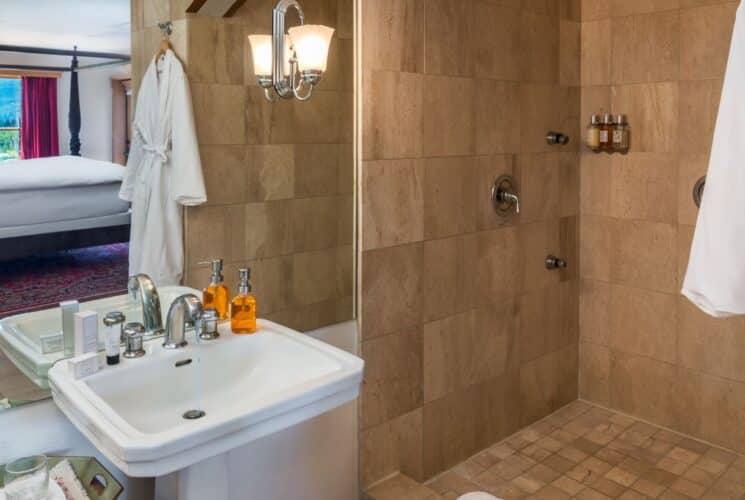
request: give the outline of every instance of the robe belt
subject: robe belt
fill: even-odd
[[[147,144],[143,144],[143,150],[147,152],[152,154],[160,159],[162,163],[168,162],[168,157],[166,152],[166,148],[162,146],[151,146]]]

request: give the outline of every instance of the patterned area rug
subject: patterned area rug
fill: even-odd
[[[51,307],[64,300],[86,300],[125,293],[128,270],[128,244],[124,243],[64,251],[43,256],[0,262],[0,317]]]

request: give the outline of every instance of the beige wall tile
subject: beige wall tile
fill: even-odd
[[[297,199],[290,201],[290,209],[292,224],[292,238],[295,251],[304,252],[329,248],[344,243],[342,235],[339,234],[340,230],[339,219],[343,216],[339,210],[342,205],[338,196],[307,198]],[[353,210],[350,204],[347,210]]]
[[[231,205],[227,206],[210,206],[188,207],[188,224],[186,233],[199,235],[199,238],[188,238],[186,242],[186,250],[188,258],[188,267],[193,267],[197,262],[216,258],[224,258],[228,263],[246,259],[245,236],[245,220],[244,207],[240,205]]]
[[[677,130],[679,113],[678,107],[679,101],[678,82],[658,83],[616,86],[612,87],[612,104],[614,111],[635,117],[631,125],[631,150],[649,152],[674,152],[678,146]]]
[[[252,201],[287,199],[295,197],[294,181],[296,157],[294,145],[262,145],[247,148],[250,158],[248,162],[247,177],[244,185],[247,191],[247,200]]]
[[[577,311],[573,311],[570,303],[575,301],[576,289],[568,284],[556,284],[543,289],[519,295],[520,327],[520,342],[521,362],[525,363],[561,348],[567,345],[576,343],[576,322],[567,320]]]
[[[364,159],[373,159],[416,157],[422,154],[423,135],[422,131],[424,82],[423,76],[411,73],[400,73],[376,71],[365,73],[363,85],[363,128],[362,147]]]
[[[680,316],[678,350],[679,362],[681,366],[713,375],[739,381],[745,383],[745,376],[741,369],[745,354],[743,347],[745,340],[740,333],[743,329],[745,322],[742,317],[722,318],[715,319],[702,312],[685,298],[679,296],[678,303],[678,312]]]
[[[536,13],[526,10],[522,12],[521,25],[521,39],[522,62],[521,81],[535,83],[557,83],[559,74],[559,18],[545,15],[541,13]],[[557,5],[555,1],[552,5]]]
[[[384,0],[373,2],[362,2],[361,22],[364,35],[362,62],[363,67],[368,70],[384,69],[411,72],[421,72],[424,68],[424,0]]]
[[[610,159],[607,157],[591,153],[587,153],[580,156],[580,199],[581,213],[591,215],[610,215],[611,186],[612,172]]]
[[[294,250],[292,212],[291,201],[278,201],[276,202],[250,203],[245,205],[246,255],[250,260],[289,254]]]
[[[559,164],[559,157],[557,153],[550,153],[546,154],[525,154],[517,156],[518,173],[521,195],[521,207],[520,220],[524,223],[552,219],[556,217],[559,207],[559,194],[561,182]]]
[[[490,0],[472,0],[472,7],[471,11],[473,31],[472,35],[473,41],[474,75],[479,78],[516,81],[520,80],[521,60],[521,13],[513,4],[508,8]]]
[[[226,182],[226,180],[231,179],[235,176],[245,175],[249,170],[246,147],[242,146],[205,146],[200,148],[200,156],[208,200],[207,203],[213,205],[234,204],[246,202],[247,196],[247,187],[245,183],[239,182]]]
[[[362,252],[361,261],[361,301],[360,318],[362,339],[368,339],[420,323],[422,308],[422,281],[423,249],[421,243]]]
[[[423,153],[427,156],[443,156],[467,155],[475,153],[474,114],[475,85],[473,79],[437,76],[424,76],[424,89],[423,106]]]
[[[337,247],[308,252],[292,254],[292,271],[290,305],[308,305],[349,295],[352,293],[353,285],[350,278],[352,271],[352,256],[350,246]]]
[[[582,216],[580,220],[580,273],[583,278],[595,279],[605,281],[609,281],[611,273],[611,265],[614,228],[618,223],[613,219],[604,217]]]
[[[618,284],[627,284],[664,292],[673,293],[677,292],[677,281],[676,277],[677,269],[677,231],[675,226],[669,224],[638,221],[618,221],[614,226],[612,252],[611,278]]]
[[[344,113],[341,101],[345,95],[335,91],[325,91],[318,89],[313,92],[313,98],[305,102],[280,100],[269,105],[270,142],[277,144],[337,143],[348,142],[342,136],[341,130],[345,128],[342,117]]]
[[[559,84],[564,85],[579,86],[581,79],[581,23],[567,20],[561,20],[559,27]]]
[[[578,349],[575,343],[563,349],[546,355],[520,366],[520,382],[522,425],[527,425],[547,415],[576,398],[578,389]]]
[[[321,196],[349,192],[349,188],[340,186],[342,176],[347,176],[354,172],[354,162],[351,152],[346,151],[348,145],[322,144],[302,144],[294,146],[294,156],[292,177],[294,181],[294,194],[299,197]],[[344,180],[350,184],[353,182]]]
[[[464,311],[474,306],[475,302],[477,275],[477,235],[468,235],[458,237],[433,240],[424,242],[423,257],[423,320],[430,321]]]
[[[559,224],[555,221],[550,221],[521,224],[519,228],[519,238],[524,265],[523,266],[522,285],[518,290],[523,291],[537,290],[559,282],[560,274],[551,272],[545,268],[545,261],[546,255],[559,253]]]
[[[674,387],[677,377],[675,366],[670,364],[648,358],[613,351],[611,355],[611,371],[610,375],[611,405],[621,411],[647,419],[668,426],[674,422],[674,400],[676,396]]]
[[[667,11],[651,14],[614,18],[612,22],[612,83],[630,83],[674,80],[678,78],[680,57],[680,20],[679,11]]]
[[[641,0],[611,0],[611,12],[613,16],[627,16],[633,14],[638,14],[649,13],[659,11],[664,11],[678,8],[680,0],[653,0],[649,1]]]
[[[443,398],[434,401],[424,406],[423,459],[425,477],[429,477],[459,462],[479,450],[507,435],[517,429],[519,423],[515,409],[519,403],[519,395],[515,390],[519,385],[517,371],[512,371],[494,379],[473,385],[466,389],[454,392]]]
[[[423,402],[423,363],[423,341],[421,327],[414,327],[391,334],[363,341],[361,345],[361,353],[366,362],[366,366],[360,401],[360,426],[363,430],[385,422],[419,408]]]
[[[575,280],[579,277],[580,265],[579,243],[580,237],[580,220],[579,216],[573,216],[569,217],[562,217],[559,221],[559,253],[568,265],[562,269],[558,269],[561,283],[571,280]]]
[[[429,239],[442,237],[476,231],[476,202],[477,198],[476,169],[477,162],[475,157],[458,157],[456,158],[433,158],[424,161],[424,238]]]
[[[478,233],[477,250],[477,291],[480,302],[512,297],[522,289],[523,264],[523,255],[517,227],[505,227],[497,229]]]
[[[580,336],[582,340],[586,340],[595,344],[608,345],[610,340],[610,295],[611,285],[603,282],[584,279],[580,281],[580,299],[579,314]]]
[[[683,9],[680,14],[681,22],[681,79],[687,80],[715,78],[723,78],[737,6],[737,2],[723,2],[718,4],[689,9]]]
[[[581,0],[581,15],[583,21],[590,21],[590,20],[606,18],[611,16],[611,8],[612,0]]]
[[[521,118],[519,84],[512,82],[504,82],[488,80],[477,80],[476,87],[478,94],[478,101],[475,107],[475,143],[476,153],[481,155],[490,154],[517,153],[520,149],[520,126]]]
[[[364,162],[362,166],[362,193],[361,197],[362,225],[361,229],[363,249],[371,249],[422,240],[424,232],[424,188],[425,176],[423,160],[385,160],[383,161]]]
[[[612,159],[611,202],[611,216],[627,219],[640,219],[673,223],[676,219],[677,205],[676,179],[677,175],[677,155],[668,154],[633,153],[628,155],[615,155]]]
[[[414,478],[423,479],[422,466],[422,409],[420,408],[377,426],[365,430],[360,433],[360,478],[363,488],[372,483],[395,472],[399,471]]]
[[[722,80],[705,80],[703,81],[680,81],[680,116],[679,141],[681,153],[708,153],[711,147],[721,94]]]
[[[576,153],[559,153],[559,170],[560,174],[559,191],[559,213],[562,217],[578,215],[580,211],[580,156]]]
[[[579,383],[579,394],[581,398],[606,406],[610,406],[610,350],[605,346],[595,344],[588,342],[581,342],[579,348],[579,362],[580,366]]]
[[[690,251],[692,243],[694,231],[694,225],[678,225],[678,246],[677,250],[678,256],[678,280],[677,282],[678,288],[682,288],[688,264]]]
[[[612,21],[606,18],[582,23],[581,34],[581,82],[583,86],[596,85],[608,85],[611,81],[612,51]]]
[[[424,9],[425,25],[425,73],[432,74],[459,76],[471,76],[473,72],[472,36],[474,32],[471,25],[473,18],[471,14],[471,3],[458,0],[426,0]]]
[[[677,341],[677,296],[617,285],[612,285],[611,290],[610,315],[610,346],[616,350],[645,356],[670,363],[675,363],[677,356],[675,348]]]
[[[192,98],[196,120],[198,138],[200,145],[246,144],[246,137],[245,130],[246,90],[242,85],[200,84],[191,85]]]

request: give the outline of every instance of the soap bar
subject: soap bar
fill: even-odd
[[[75,356],[79,356],[85,354],[98,351],[98,314],[93,311],[83,311],[74,314],[75,332]]]
[[[81,355],[68,360],[68,368],[75,379],[78,379],[89,376],[99,371],[100,366],[99,363],[99,357],[97,351]]]
[[[50,333],[52,334],[40,335],[40,343],[42,354],[47,354],[55,352],[63,351],[63,333]]]

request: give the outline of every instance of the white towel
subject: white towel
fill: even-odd
[[[718,114],[703,198],[699,212],[682,293],[703,311],[715,317],[722,317],[745,314],[745,24],[742,3],[738,8]]]

